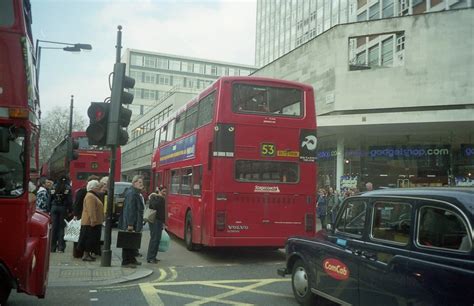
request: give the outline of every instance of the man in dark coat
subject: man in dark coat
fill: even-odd
[[[156,193],[151,193],[149,200],[149,208],[156,211],[156,217],[154,222],[149,222],[150,235],[150,239],[149,244],[147,255],[147,262],[154,264],[158,263],[159,259],[156,258],[158,252],[161,239],[162,232],[163,226],[165,222],[165,199],[167,192],[166,187],[159,187]]]
[[[123,210],[119,222],[118,227],[122,230],[138,232],[141,232],[143,225],[144,199],[140,191],[144,188],[142,176],[137,175],[132,178],[132,187],[127,192],[125,196]],[[141,263],[137,261],[135,257],[138,253],[138,250],[134,249],[124,249],[122,251],[122,266],[133,268],[137,265],[141,265]]]

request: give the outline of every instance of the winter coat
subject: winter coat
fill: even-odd
[[[38,190],[36,194],[36,207],[41,211],[45,212],[49,212],[50,208],[50,196],[49,192],[45,187],[41,186]]]
[[[104,221],[104,215],[103,210],[104,212],[103,204],[97,194],[92,192],[88,192],[84,199],[83,206],[83,210],[81,218],[81,226],[89,225],[93,227],[97,225],[101,225]]]
[[[123,209],[120,218],[118,226],[121,230],[127,230],[127,226],[133,226],[133,230],[137,232],[141,232],[143,225],[144,201],[143,197],[138,189],[132,187],[128,189],[125,196]]]
[[[326,216],[327,214],[327,208],[328,202],[326,196],[319,196],[317,203],[318,204],[317,209],[317,213],[318,217]]]
[[[149,206],[149,208],[152,209],[156,210],[156,219],[162,222],[163,224],[165,221],[165,198],[161,195],[154,193],[150,195]]]

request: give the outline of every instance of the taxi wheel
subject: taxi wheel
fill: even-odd
[[[309,277],[305,263],[299,258],[295,263],[293,267],[292,274],[292,287],[295,298],[299,304],[304,305],[314,305],[316,301],[315,295],[311,291],[311,282]]]

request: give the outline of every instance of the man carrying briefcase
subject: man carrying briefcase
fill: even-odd
[[[135,175],[132,180],[132,187],[126,192],[123,209],[118,226],[121,230],[137,232],[138,233],[142,231],[143,223],[144,201],[141,191],[144,187],[143,182],[143,176]],[[141,262],[138,262],[135,257],[138,253],[138,249],[126,248],[122,248],[122,266],[132,268],[136,268],[136,265],[141,265]]]

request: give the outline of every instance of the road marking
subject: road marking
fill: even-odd
[[[97,290],[89,290],[90,293],[97,293]]]
[[[98,298],[90,298],[91,303],[92,302],[94,302],[98,301]]]
[[[200,301],[196,301],[187,305],[193,306],[197,305],[201,305],[210,302],[214,302],[219,303],[223,300],[221,299],[236,295],[240,293],[244,292],[272,283],[272,281],[266,280],[264,280],[241,288],[237,288],[228,292],[217,295]]]
[[[170,267],[171,277],[168,279],[166,280],[169,282],[176,280],[178,276],[178,274],[175,268],[174,267]]]
[[[210,298],[209,298],[201,296],[170,291],[166,290],[156,289],[155,294],[157,297],[156,293],[160,293],[166,295],[174,296],[178,297],[191,299],[198,300],[206,300],[206,302],[214,302],[214,301],[211,296]],[[249,306],[254,304],[247,304],[240,302],[230,301],[222,299],[218,301],[218,302],[222,304],[239,305],[244,305]],[[151,305],[155,305],[153,304],[148,304]],[[185,304],[188,305],[190,304]]]
[[[148,283],[142,283],[140,284],[139,284],[141,291],[148,304],[148,305],[159,306],[163,306],[165,305],[157,293],[156,295],[156,291],[152,284]]]
[[[164,305],[159,295],[164,295],[185,298],[195,300],[185,305],[196,306],[208,303],[214,303],[234,305],[253,305],[251,304],[247,304],[237,301],[228,300],[227,298],[246,292],[265,295],[283,297],[294,297],[290,295],[273,292],[269,292],[261,290],[257,290],[256,288],[274,283],[285,282],[290,282],[290,279],[278,278],[273,278],[269,279],[253,279],[231,280],[190,281],[152,283],[140,284],[140,287],[146,300],[149,305]],[[227,289],[230,291],[213,296],[208,297],[204,296],[182,293],[163,289],[164,287],[177,286],[181,286],[183,285],[199,285]],[[247,284],[246,286],[242,287],[230,284]]]

